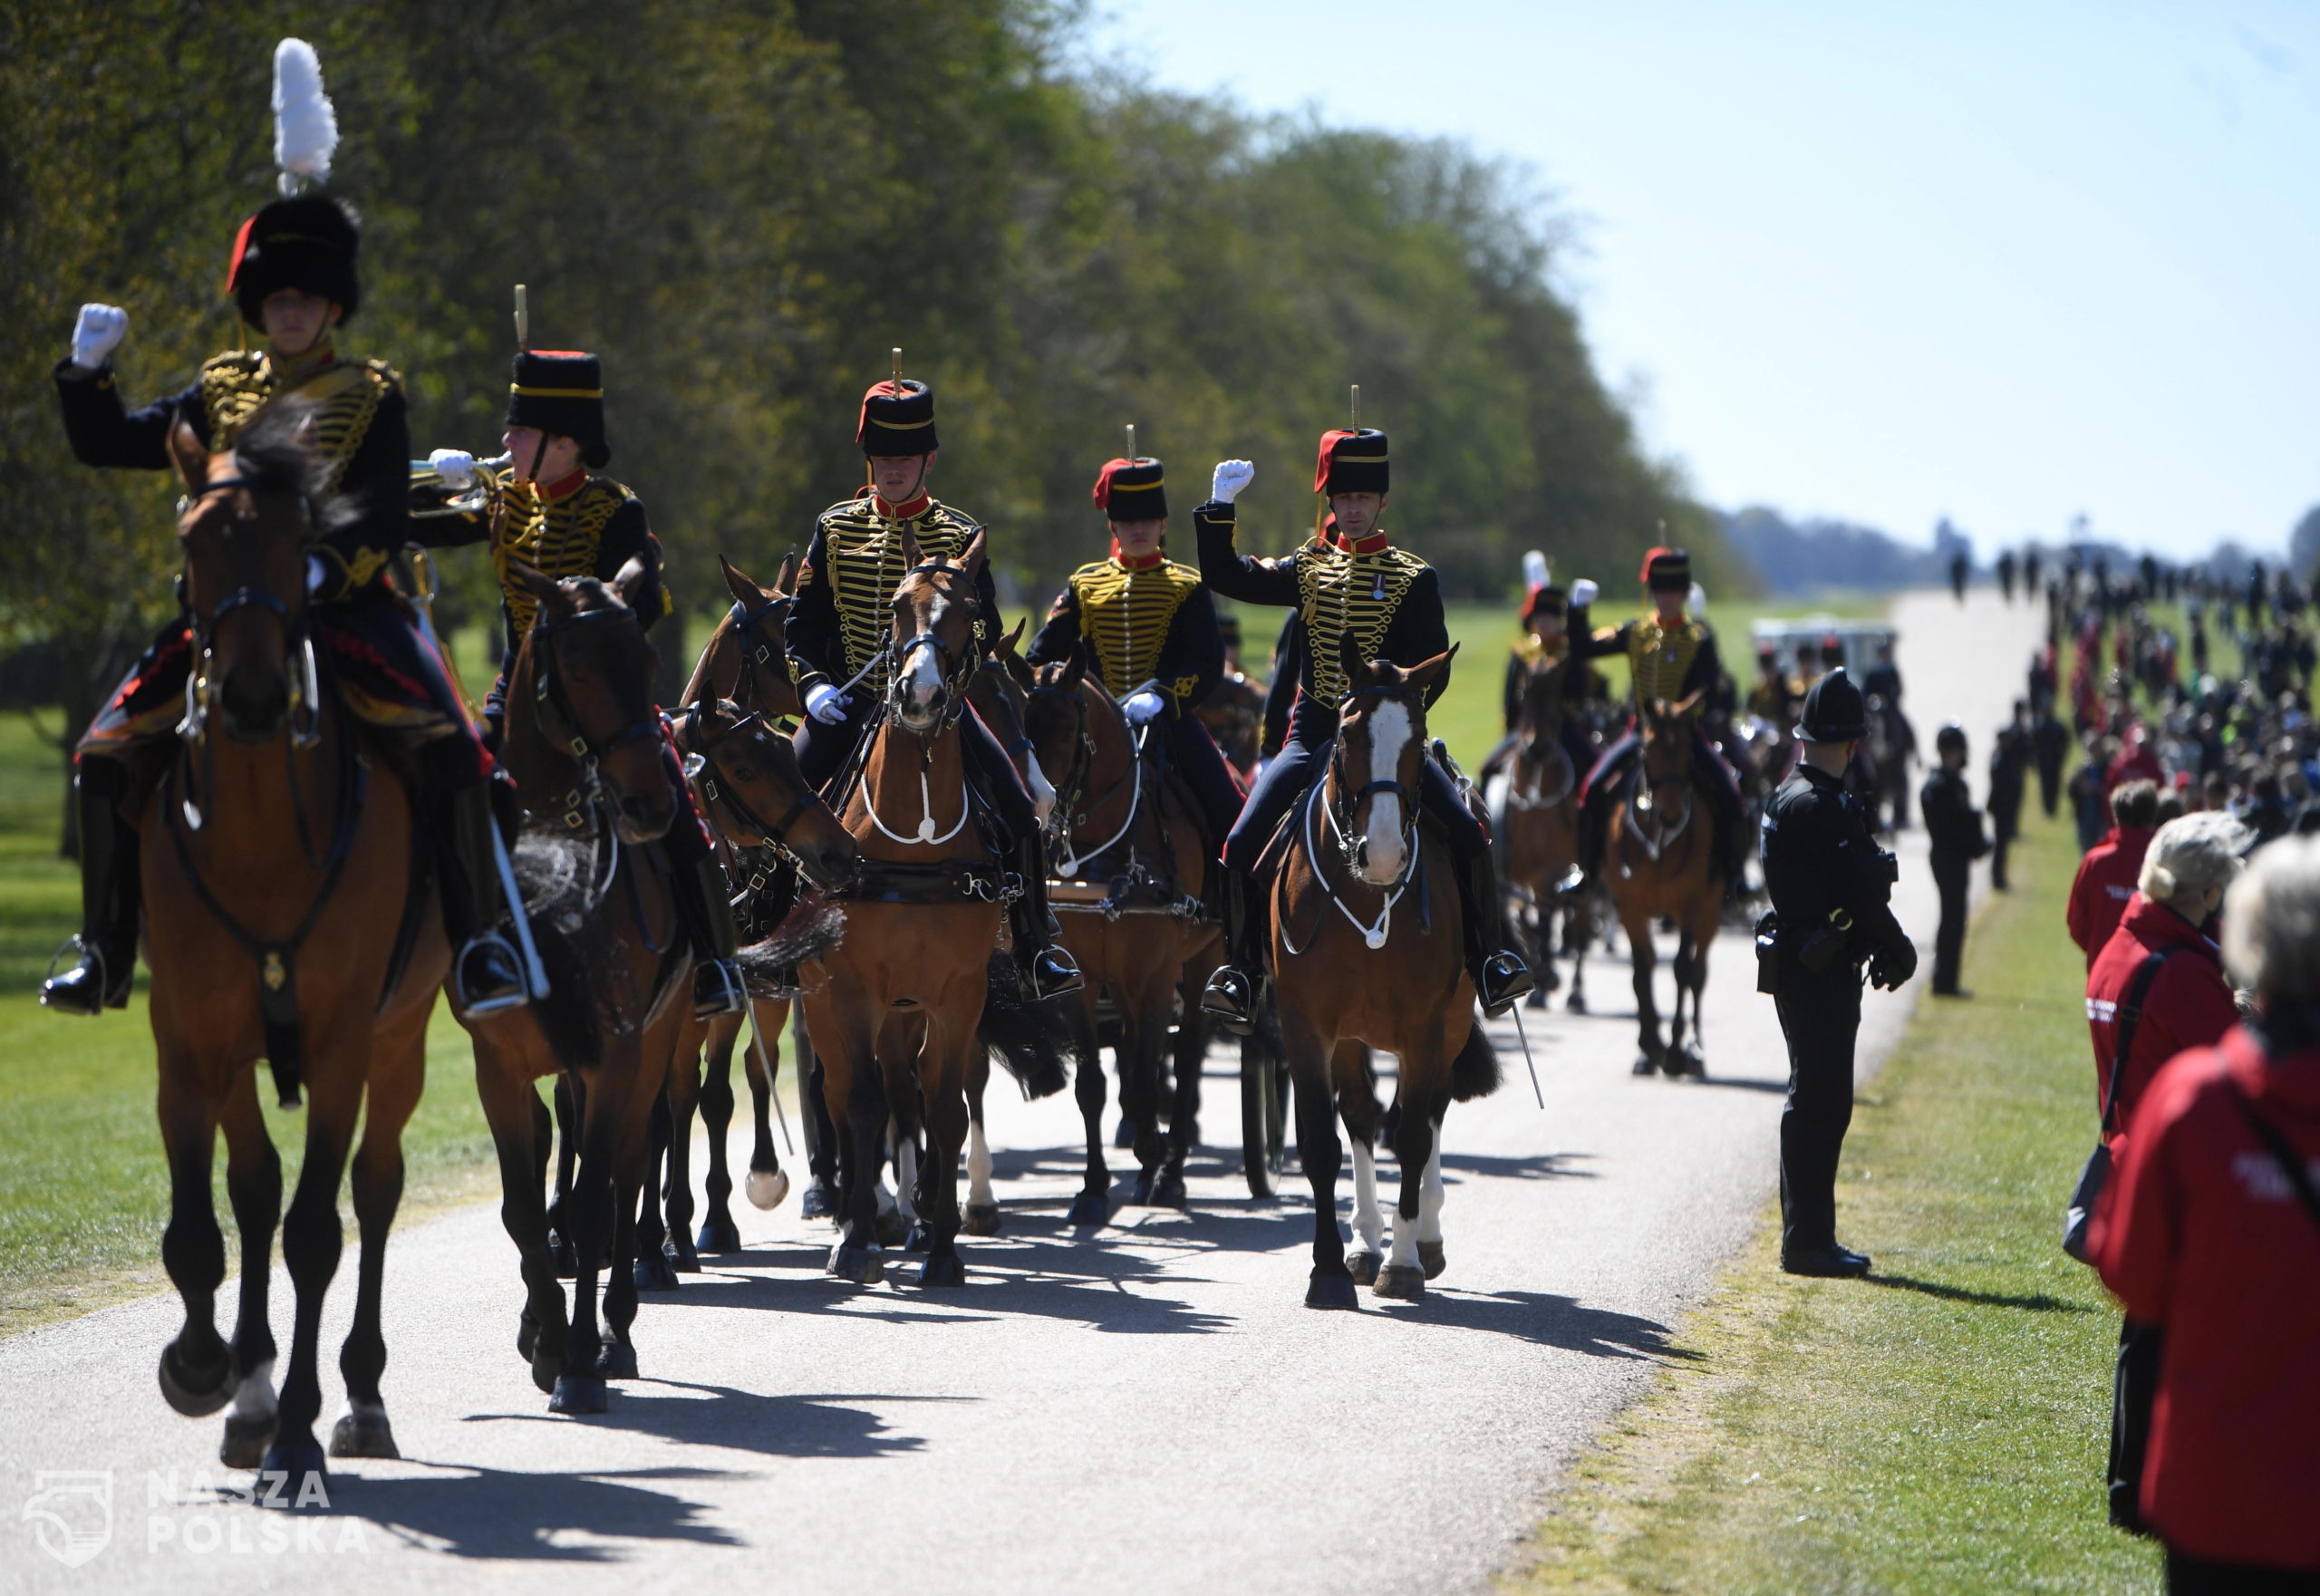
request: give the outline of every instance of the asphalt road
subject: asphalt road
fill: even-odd
[[[1502,1564],[1571,1458],[1650,1376],[1673,1326],[1744,1238],[1771,1190],[1784,1061],[1770,1002],[1754,995],[1745,937],[1726,934],[1711,971],[1705,1084],[1631,1079],[1635,1031],[1624,964],[1590,971],[1594,1015],[1532,1017],[1546,1111],[1535,1108],[1510,1025],[1497,1027],[1509,1082],[1494,1099],[1454,1108],[1445,1130],[1447,1271],[1423,1301],[1322,1314],[1301,1307],[1310,1213],[1298,1178],[1279,1204],[1252,1202],[1238,1175],[1232,1066],[1214,1058],[1189,1214],[1126,1209],[1093,1240],[1062,1224],[1078,1176],[1078,1117],[1069,1098],[991,1102],[1006,1234],[965,1243],[966,1290],[852,1289],[821,1273],[830,1232],[796,1212],[737,1209],[748,1251],[645,1305],[635,1330],[645,1378],[619,1386],[604,1417],[551,1418],[512,1348],[519,1294],[512,1249],[488,1205],[396,1234],[388,1270],[386,1398],[405,1461],[341,1465],[329,1516],[267,1514],[219,1498],[218,1421],[175,1417],[154,1388],[153,1361],[180,1319],[174,1296],[139,1301],[0,1341],[0,1387],[16,1393],[0,1438],[0,1589],[16,1591],[491,1590],[632,1592],[722,1586],[762,1591],[1390,1591],[1472,1587]],[[1908,703],[1923,740],[1952,716],[1970,729],[1977,771],[2035,641],[2036,614],[1978,593],[1962,611],[1942,594],[1899,604]],[[1905,835],[1900,914],[1923,947],[1930,942],[1934,899],[1917,830]],[[1863,1063],[1882,1059],[1908,1016],[1916,991],[1868,1001]],[[352,1228],[324,1331],[326,1407],[338,1402],[334,1353],[352,1299]],[[104,1543],[76,1568],[53,1555],[67,1523]],[[276,1332],[286,1340],[287,1279],[276,1283]]]

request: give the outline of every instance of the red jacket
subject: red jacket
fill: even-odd
[[[2163,1063],[2186,1049],[2213,1045],[2237,1023],[2238,1015],[2216,944],[2174,910],[2136,893],[2119,925],[2089,970],[2086,1008],[2095,1062],[2098,1112],[2116,1044],[2118,1010],[2147,954],[2164,949],[2173,950],[2148,989],[2122,1074],[2109,1137],[2115,1154],[2148,1085]]]
[[[2147,779],[2163,786],[2166,780],[2165,772],[2155,751],[2147,740],[2131,736],[2128,744],[2112,761],[2105,773],[2104,785],[2105,797],[2125,781],[2139,779]]]
[[[2168,1544],[2199,1558],[2320,1572],[2320,1225],[2302,1207],[2276,1161],[2246,1122],[2236,1092],[2290,1142],[2320,1183],[2320,1047],[2268,1057],[2254,1033],[2236,1028],[2218,1047],[2180,1055],[2164,1068],[2137,1110],[2124,1156],[2103,1191],[2090,1229],[2090,1257],[2131,1317],[2160,1326],[2164,1347],[2140,1500],[2143,1515]]]
[[[2107,942],[2136,891],[2141,867],[2155,827],[2114,827],[2083,856],[2069,895],[2066,921],[2071,936],[2085,953],[2090,967]]]

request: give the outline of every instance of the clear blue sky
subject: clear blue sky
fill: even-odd
[[[1580,305],[1601,371],[1633,403],[1653,452],[1680,461],[1708,502],[1854,518],[1921,543],[1948,514],[1989,555],[1998,541],[2064,536],[2074,513],[2126,544],[2190,555],[2226,537],[2277,548],[2320,488],[2320,5],[1977,4],[1524,4],[1518,0],[1097,0],[1090,51],[1174,90],[1226,94],[1251,108],[1460,140],[1529,166],[1580,228],[1556,275]]]

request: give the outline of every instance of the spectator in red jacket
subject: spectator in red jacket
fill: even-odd
[[[2127,781],[2141,779],[2157,783],[2164,779],[2165,773],[2146,728],[2136,723],[2126,730],[2121,752],[2105,771],[2105,790],[2107,795]]]
[[[2238,873],[2247,831],[2228,815],[2203,814],[2179,818],[2154,833],[2142,863],[2138,891],[2089,971],[2086,1000],[2103,1136],[2117,1155],[2123,1134],[2148,1084],[2162,1064],[2184,1049],[2214,1045],[2239,1018],[2217,945],[2209,935],[2228,888]],[[2147,962],[2163,953],[2144,988],[2129,1053],[2112,1077],[2122,1014]]]
[[[2162,1339],[2140,1499],[2142,1520],[2166,1544],[2170,1591],[2320,1590],[2320,839],[2289,838],[2269,845],[2229,895],[2225,934],[2230,968],[2254,992],[2258,1016],[2215,1046],[2181,1055],[2164,1067],[2132,1118],[2124,1156],[2095,1211],[2090,1255],[2131,1319],[2155,1326]]]
[[[2145,852],[2157,824],[2158,789],[2154,783],[2140,779],[2124,783],[2112,790],[2108,800],[2113,827],[2083,858],[2069,895],[2065,919],[2071,937],[2083,951],[2090,968],[2115,929],[2136,889]]]

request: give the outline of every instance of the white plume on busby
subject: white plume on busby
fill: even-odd
[[[309,184],[326,184],[338,138],[334,107],[324,89],[318,58],[313,47],[301,39],[285,38],[275,52],[272,106],[276,121],[276,157],[283,196],[294,196]]]
[[[1522,556],[1523,578],[1526,589],[1535,589],[1546,585],[1550,578],[1550,565],[1542,550],[1531,549]]]
[[[1687,607],[1696,614],[1704,612],[1707,603],[1707,596],[1703,586],[1695,581],[1690,586],[1687,596]]]

